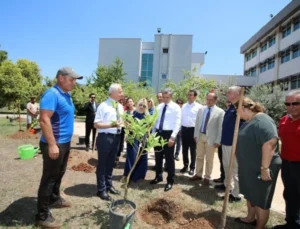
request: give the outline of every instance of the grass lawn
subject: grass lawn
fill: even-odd
[[[3,107],[5,108],[0,108],[0,114],[11,114],[16,113],[14,114],[18,113],[16,111],[14,112],[15,111],[11,109],[10,111],[7,107]],[[22,111],[21,109],[21,114],[26,114],[26,110],[24,110]]]
[[[148,183],[155,175],[154,171],[149,169],[145,181],[130,184],[129,199],[138,204],[133,229],[190,229],[201,228],[206,229],[215,228],[219,225],[223,202],[220,198],[221,194],[216,192],[213,187],[201,186],[200,182],[192,182],[176,171],[177,175],[173,189],[165,194],[163,190],[165,182],[153,186]],[[14,139],[7,137],[7,133],[15,133],[18,129],[17,123],[10,124],[7,119],[0,119],[0,159],[0,193],[1,197],[0,206],[0,228],[34,228],[34,218],[36,211],[36,197],[42,171],[42,156],[38,155],[34,159],[23,161],[18,159],[16,149],[19,145],[26,144],[38,145],[39,135],[24,139],[20,138]],[[52,212],[55,217],[64,223],[63,228],[77,229],[86,228],[109,229],[109,203],[101,200],[95,196],[97,190],[96,185],[95,167],[97,163],[97,152],[86,152],[84,146],[77,145],[74,139],[67,169],[61,187],[61,194],[72,203],[72,207],[68,209],[53,209]],[[229,204],[227,223],[226,229],[249,229],[254,227],[237,224],[233,219],[246,215],[246,201],[239,203]],[[114,170],[113,182],[115,187],[123,192],[120,180],[123,174],[125,159],[123,155],[119,167]],[[267,229],[284,221],[284,216],[272,211]],[[74,167],[81,163],[90,168],[89,173],[81,171],[74,171]],[[113,196],[114,199],[121,199],[123,196]],[[149,160],[153,160],[153,154],[149,154]],[[167,174],[163,173],[166,180]]]
[[[5,136],[11,135],[12,134],[19,130],[19,121],[17,120],[15,120],[11,123],[8,119],[0,117],[0,135]],[[21,128],[22,130],[26,130],[26,120],[22,119],[21,120]]]

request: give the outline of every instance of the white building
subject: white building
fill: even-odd
[[[192,70],[195,66],[200,71],[201,67],[204,63],[204,53],[192,53],[193,39],[193,35],[183,35],[161,34],[160,33],[155,35],[154,42],[144,42],[138,38],[100,38],[99,58],[98,65],[110,65],[118,57],[124,62],[123,66],[124,70],[127,74],[125,78],[134,82],[146,82],[158,92],[165,82],[169,79],[175,82],[178,82],[184,79],[184,74],[182,70]]]
[[[241,54],[244,54],[244,75],[252,79],[252,77],[256,80],[256,84],[264,84],[268,83],[272,84],[284,82],[287,86],[283,89],[288,90],[300,89],[300,6],[300,1],[297,0],[292,1],[255,34],[243,45],[240,50]]]

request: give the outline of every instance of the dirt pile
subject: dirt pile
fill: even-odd
[[[71,169],[75,171],[79,171],[87,173],[92,173],[96,171],[96,168],[92,166],[85,163],[80,163],[80,164],[72,166]]]
[[[13,134],[8,136],[9,138],[14,139],[37,139],[41,136],[39,135],[33,134],[27,131],[19,131]]]
[[[196,214],[188,212],[184,212],[184,207],[175,201],[170,200],[166,199],[158,199],[150,202],[150,203],[140,210],[139,215],[142,221],[146,222],[146,223],[160,228],[167,229],[171,228],[192,229],[216,229],[206,218],[196,216]]]

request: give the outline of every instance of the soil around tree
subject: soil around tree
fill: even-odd
[[[8,136],[9,138],[14,139],[38,139],[40,138],[40,134],[35,134],[28,132],[30,131],[24,130],[26,131],[18,131],[13,134]]]
[[[80,163],[80,164],[72,166],[71,169],[74,171],[79,171],[87,173],[92,173],[96,171],[96,168],[92,166],[87,164],[88,163]]]

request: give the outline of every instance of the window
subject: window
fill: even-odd
[[[269,70],[275,67],[275,58],[273,58],[269,60],[268,63],[268,70]]]
[[[295,89],[300,88],[300,75],[296,75],[298,76],[293,76],[291,79],[291,90]]]
[[[256,68],[252,68],[251,71],[251,76],[256,76]]]
[[[267,50],[267,43],[266,43],[262,45],[261,48],[261,52],[262,52],[266,50]]]
[[[257,49],[255,49],[252,53],[252,58],[256,57],[257,55]]]
[[[152,77],[153,71],[152,73],[153,67],[153,54],[147,53],[143,53],[142,56],[142,61],[141,78],[142,82],[148,81],[147,86],[152,86]]]
[[[300,56],[300,51],[299,47],[295,49],[294,48],[292,55],[293,60],[294,59]]]
[[[282,38],[284,38],[291,34],[291,23],[288,23],[286,26],[282,27]]]
[[[246,54],[246,61],[252,60],[251,59],[251,52],[250,54]]]
[[[267,67],[266,68],[267,64],[265,63],[263,63],[262,65],[261,63],[260,70],[261,73],[266,71]]]
[[[250,76],[251,72],[252,71],[246,71],[245,74],[246,76]]]
[[[168,48],[163,48],[162,52],[163,51],[164,54],[165,52],[167,55],[168,52]]]
[[[282,64],[289,61],[290,59],[290,51],[288,50],[284,52],[283,52],[281,56],[281,62]]]
[[[295,31],[300,28],[300,19],[297,19],[296,23],[295,21],[293,27],[293,31]]]
[[[269,47],[273,46],[276,42],[276,39],[274,35],[269,41]]]
[[[163,79],[167,79],[167,74],[162,74],[161,77]]]

